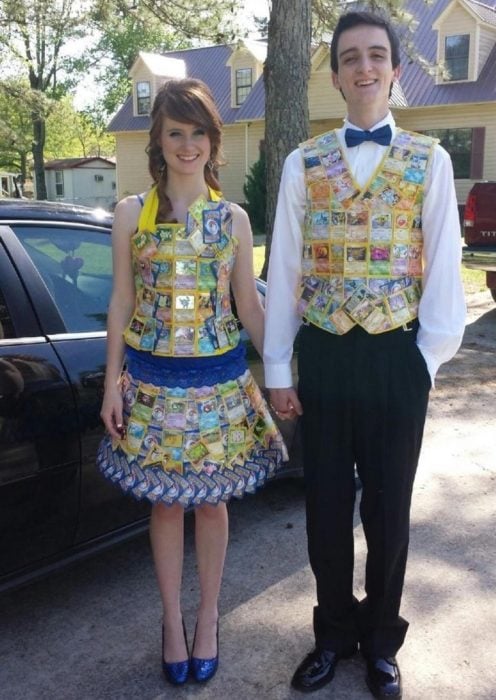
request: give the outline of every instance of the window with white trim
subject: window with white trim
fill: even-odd
[[[448,75],[445,80],[449,81],[466,80],[468,77],[469,52],[470,38],[470,34],[464,34],[462,35],[454,35],[445,37],[445,64],[447,69]]]
[[[235,79],[236,77],[236,105],[239,106],[243,103],[251,90],[252,86],[252,68],[244,68],[242,69],[237,69]]]
[[[64,174],[62,170],[55,170],[55,188],[56,196],[64,197]]]
[[[151,108],[151,91],[150,82],[146,81],[138,81],[136,84],[136,106],[138,115],[149,115]]]

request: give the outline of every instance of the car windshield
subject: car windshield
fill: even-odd
[[[45,225],[13,225],[18,238],[38,270],[60,312],[68,332],[81,332],[102,331],[106,330],[107,312],[112,283],[112,266],[111,239],[109,232],[85,227],[49,226]]]

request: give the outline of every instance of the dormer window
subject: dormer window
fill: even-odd
[[[245,68],[241,69],[236,69],[236,105],[239,106],[244,102],[250,91],[252,87],[252,68]]]
[[[150,113],[151,103],[151,91],[150,82],[146,81],[138,81],[136,84],[136,111],[137,115],[147,115]]]
[[[468,79],[469,49],[469,34],[447,36],[445,39],[445,62],[448,73],[447,81],[451,81],[464,80]]]

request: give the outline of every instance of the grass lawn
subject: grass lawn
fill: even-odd
[[[464,288],[466,293],[472,293],[486,290],[485,277],[485,272],[481,271],[468,269],[462,266],[462,277]],[[254,264],[255,274],[259,275],[263,265],[265,254],[265,245],[259,245],[253,247],[254,257]]]

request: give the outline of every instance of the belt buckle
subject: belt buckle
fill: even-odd
[[[411,320],[410,322],[404,323],[402,327],[404,332],[410,332],[413,330],[413,326]]]

